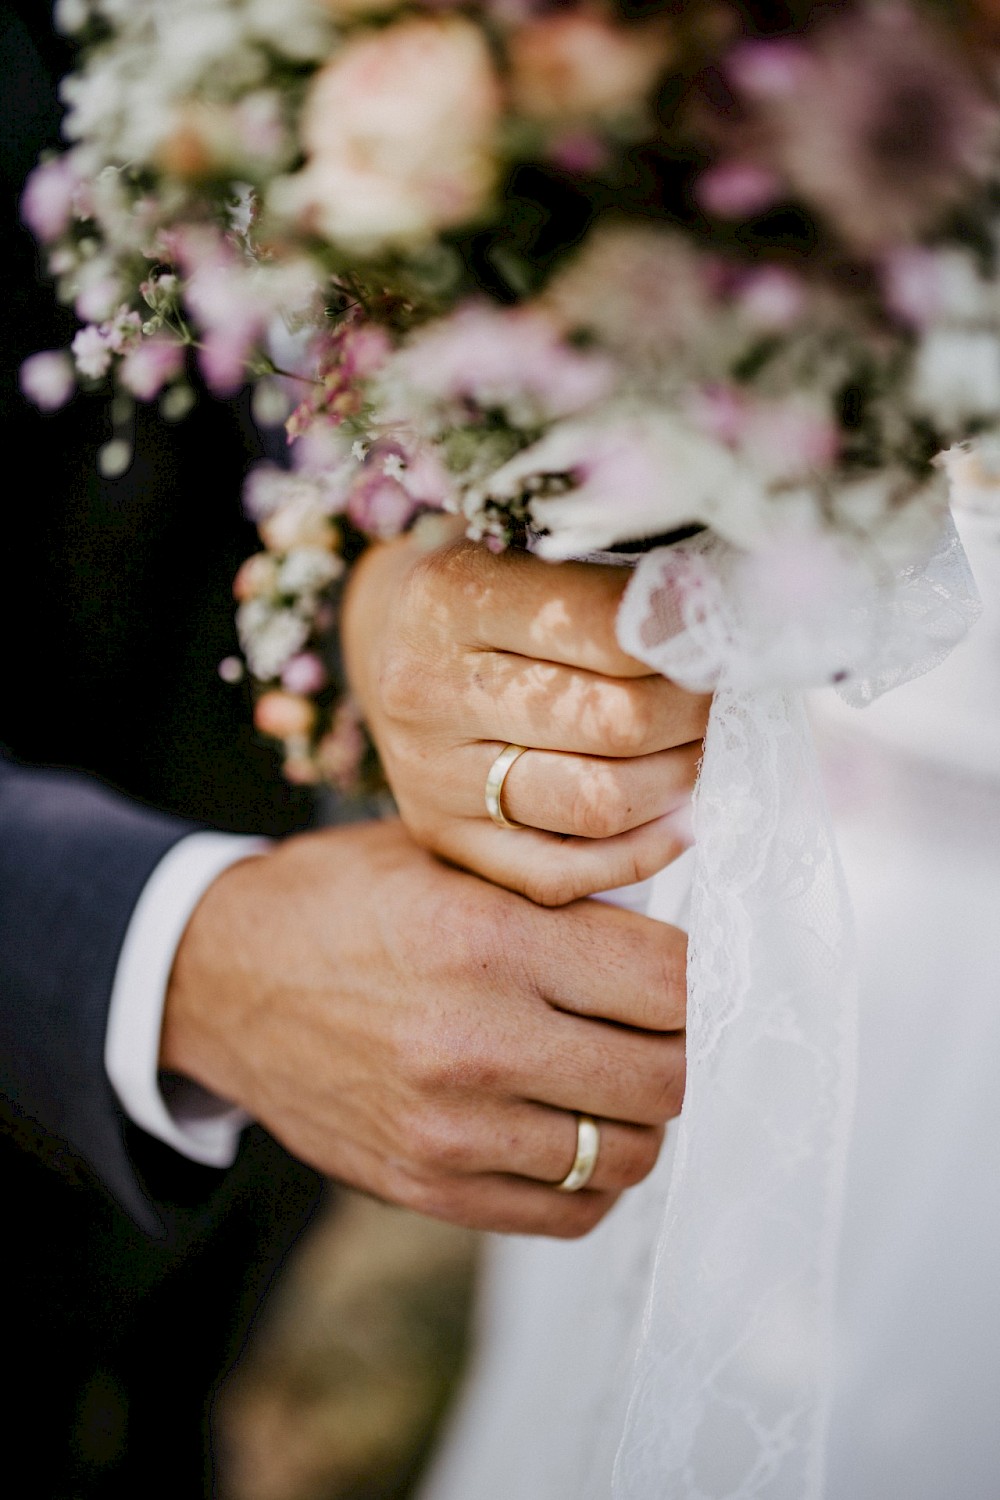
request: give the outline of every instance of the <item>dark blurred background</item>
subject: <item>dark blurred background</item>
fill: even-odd
[[[247,1131],[237,1165],[227,1174],[177,1164],[172,1153],[136,1133],[131,1153],[153,1196],[173,1212],[170,1232],[155,1242],[144,1236],[62,1145],[37,1138],[6,1101],[0,1104],[0,1161],[6,1193],[0,1271],[6,1278],[4,1434],[9,1468],[32,1476],[27,1492],[53,1500],[106,1500],[222,1494],[234,1500],[396,1500],[405,1493],[457,1362],[469,1285],[470,1239],[356,1197],[330,1192],[258,1128]],[[0,23],[3,312],[6,353],[0,378],[4,470],[0,589],[0,743],[24,762],[84,770],[145,803],[220,829],[280,835],[304,827],[315,814],[310,796],[283,783],[274,753],[254,735],[245,688],[223,685],[216,665],[236,649],[230,581],[256,540],[239,507],[242,476],[265,448],[244,394],[227,404],[203,398],[177,425],[142,407],[115,428],[106,395],[78,395],[62,413],[41,416],[19,394],[16,371],[26,354],[68,344],[76,323],[37,274],[36,249],[17,218],[19,189],[42,147],[58,141],[57,82],[71,62],[42,0],[1,0]],[[119,480],[99,477],[95,454],[114,432],[134,444],[134,461]],[[290,1255],[290,1271],[262,1316],[262,1298]]]

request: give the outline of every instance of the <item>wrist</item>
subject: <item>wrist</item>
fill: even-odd
[[[252,1004],[253,964],[247,962],[247,925],[251,922],[259,863],[271,857],[266,851],[228,867],[212,881],[193,910],[177,948],[168,983],[161,1030],[158,1066],[161,1071],[192,1081],[218,1097],[243,1104],[246,1083],[239,1075],[236,1053],[229,1041],[234,1027],[244,1025],[247,1017],[239,1012]]]

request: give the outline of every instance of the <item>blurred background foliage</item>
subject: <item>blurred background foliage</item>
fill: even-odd
[[[460,1373],[466,1348],[477,1236],[338,1188],[299,1247],[267,1303],[245,1355],[219,1395],[215,1415],[221,1500],[404,1500],[412,1491]]]

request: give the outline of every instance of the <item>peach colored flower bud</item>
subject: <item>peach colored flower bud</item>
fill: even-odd
[[[285,779],[293,785],[306,786],[317,785],[321,779],[321,774],[318,766],[308,756],[295,754],[286,757],[282,769]]]
[[[626,113],[642,105],[673,54],[673,41],[662,23],[629,27],[598,15],[578,12],[550,13],[520,27],[511,35],[510,54],[513,73],[511,86],[515,107],[522,113],[539,120],[553,120],[568,117],[606,117]]]
[[[260,732],[276,739],[284,740],[305,739],[311,732],[315,723],[316,707],[304,697],[282,690],[272,690],[261,696],[254,708],[254,724]]]
[[[235,599],[242,602],[274,592],[277,573],[277,566],[273,558],[267,553],[262,552],[247,558],[239,569],[233,583],[233,594]]]
[[[265,546],[272,552],[283,554],[297,547],[314,547],[332,551],[336,550],[340,536],[339,529],[331,519],[312,509],[293,504],[283,506],[261,522],[258,529]]]

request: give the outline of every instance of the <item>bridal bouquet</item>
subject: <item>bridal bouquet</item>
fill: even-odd
[[[70,352],[46,351],[26,362],[22,385],[44,407],[68,400],[75,383],[113,382],[122,399],[154,400],[174,419],[189,406],[192,363],[216,393],[256,380],[258,414],[287,423],[293,466],[258,468],[246,493],[265,546],[236,579],[241,640],[259,696],[258,725],[284,742],[287,773],[296,780],[343,779],[358,729],[327,683],[332,591],[365,538],[392,536],[435,510],[462,513],[470,535],[497,549],[517,541],[554,560],[706,529],[734,549],[739,564],[725,590],[759,600],[764,614],[752,647],[817,680],[849,676],[872,645],[849,605],[927,550],[946,504],[931,462],[945,449],[996,429],[1000,403],[1000,19],[992,0],[736,6],[709,0],[560,4],[539,0],[58,0],[56,21],[81,40],[81,66],[64,84],[68,149],[37,167],[22,202],[60,290],[84,321]],[[109,474],[130,460],[121,434],[99,456]],[[973,463],[993,464],[988,442]]]

